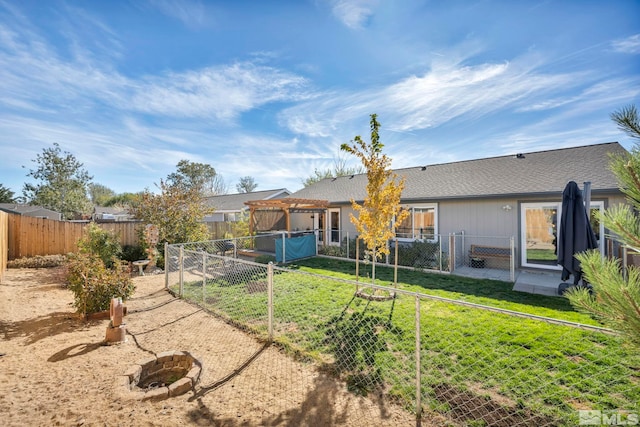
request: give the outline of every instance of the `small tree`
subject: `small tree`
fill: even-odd
[[[104,185],[95,183],[90,183],[88,186],[89,193],[91,202],[96,206],[103,206],[116,195],[114,191]]]
[[[157,225],[159,245],[165,242],[172,243],[202,241],[208,238],[208,229],[202,221],[205,215],[212,213],[213,209],[205,205],[201,194],[197,188],[169,185],[161,180],[159,188],[162,192],[158,195],[146,190],[141,194],[139,199],[131,206],[130,211],[134,216],[147,224]]]
[[[181,187],[184,191],[192,189],[199,193],[203,197],[227,193],[228,189],[221,175],[218,174],[212,166],[208,164],[192,162],[188,160],[180,160],[176,166],[177,171],[171,174],[169,174],[165,182],[168,186]]]
[[[135,203],[140,197],[142,193],[132,193],[127,192],[119,194],[113,196],[104,202],[102,206],[111,207],[116,206],[123,207],[127,207]]]
[[[390,254],[387,242],[395,236],[395,224],[399,224],[410,213],[400,207],[401,194],[404,188],[404,178],[398,180],[398,175],[389,169],[392,160],[381,151],[384,146],[380,141],[378,132],[380,125],[377,121],[377,115],[373,113],[370,117],[371,143],[367,144],[357,135],[350,144],[342,144],[341,149],[359,158],[367,172],[367,195],[362,206],[351,199],[353,209],[358,213],[357,217],[351,214],[350,218],[367,247],[372,259],[372,281],[375,282],[375,265],[377,258]]]
[[[67,280],[69,288],[74,294],[74,305],[80,314],[94,313],[108,309],[112,298],[121,298],[126,301],[135,290],[128,269],[122,269],[119,259],[122,251],[117,235],[101,228],[92,222],[88,227],[85,234],[78,242],[79,250],[77,254],[71,254],[67,262]]]
[[[114,263],[115,268],[107,268],[99,256],[95,254],[81,252],[70,256],[67,262],[67,280],[69,289],[74,293],[74,305],[78,312],[84,315],[109,309],[111,298],[121,298],[125,301],[132,295],[135,289],[128,270],[124,270]]]
[[[15,201],[15,196],[13,191],[12,191],[8,188],[4,187],[4,185],[0,184],[0,203],[14,203]]]
[[[352,167],[347,166],[347,160],[341,156],[334,158],[334,165],[332,170],[328,168],[323,170],[314,169],[314,174],[302,181],[304,188],[317,182],[327,178],[333,178],[364,173],[366,171],[362,166]]]
[[[231,236],[225,236],[225,238],[230,237],[244,237],[250,235],[249,228],[249,213],[243,211],[243,212],[239,213],[235,221],[231,223]]]
[[[254,178],[250,176],[244,176],[246,177],[241,177],[239,182],[236,186],[238,193],[249,193],[255,190],[258,186],[255,182]]]
[[[590,251],[575,256],[580,262],[585,278],[592,287],[592,292],[584,288],[573,288],[566,294],[572,304],[579,310],[592,315],[610,327],[622,333],[628,341],[640,347],[640,268],[630,265],[625,273],[621,270],[620,259],[603,259],[598,251]],[[605,227],[615,234],[620,242],[640,252],[640,220],[637,213],[640,208],[640,148],[637,143],[628,155],[612,157],[611,168],[618,179],[622,190],[626,195],[630,205],[617,205],[606,210],[600,217]],[[611,118],[619,127],[633,138],[640,142],[640,124],[635,106],[630,106],[612,114]]]
[[[82,164],[70,153],[61,151],[59,144],[54,143],[52,148],[43,149],[43,153],[33,161],[39,165],[35,170],[31,170],[27,175],[41,181],[40,184],[25,183],[23,190],[24,195],[31,204],[41,206],[61,213],[64,219],[72,219],[78,214],[85,214],[89,212],[91,207],[87,194],[87,188],[92,178],[84,169]]]
[[[122,254],[122,248],[118,237],[115,232],[102,229],[96,223],[90,223],[85,232],[85,237],[79,240],[78,247],[80,252],[86,254],[95,255],[102,260],[107,268],[112,268]]]

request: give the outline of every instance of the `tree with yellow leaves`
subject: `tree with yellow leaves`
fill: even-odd
[[[377,120],[377,114],[371,114],[370,118],[371,140],[368,145],[359,135],[355,137],[350,144],[343,143],[340,149],[354,155],[360,159],[366,171],[367,177],[367,194],[362,205],[351,200],[354,211],[358,213],[357,217],[351,214],[350,218],[361,238],[365,243],[372,262],[372,282],[375,282],[375,267],[376,259],[389,254],[388,240],[395,237],[395,224],[400,224],[409,212],[401,208],[400,203],[401,196],[405,183],[404,178],[399,178],[390,168],[391,160],[387,155],[382,153],[383,145],[380,141],[378,132],[380,125]]]

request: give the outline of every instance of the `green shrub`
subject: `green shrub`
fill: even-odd
[[[113,267],[116,260],[122,255],[122,248],[119,242],[119,239],[116,233],[100,228],[96,223],[90,223],[87,229],[87,234],[78,241],[78,245],[80,253],[87,254],[93,254],[98,256],[108,268]]]
[[[69,255],[67,266],[67,279],[68,287],[74,294],[74,306],[78,312],[83,315],[99,312],[109,309],[112,298],[121,298],[125,302],[136,289],[128,272],[120,268],[117,259],[112,259],[111,263],[116,268],[107,268],[101,258],[96,254],[79,253]]]
[[[126,245],[122,247],[121,259],[131,262],[139,260],[143,260],[147,259],[147,254],[144,247],[140,245]]]
[[[7,266],[9,268],[47,268],[58,267],[65,264],[66,258],[64,255],[46,255],[44,256],[38,255],[31,257],[24,257],[14,260],[8,261]]]
[[[404,243],[400,242],[398,248],[398,265],[413,267],[417,269],[439,269],[441,261],[442,263],[442,268],[446,270],[448,261],[447,254],[440,251],[440,246],[439,242],[421,241],[417,240],[410,243]],[[389,262],[393,265],[395,252],[392,247]]]
[[[324,245],[319,248],[319,254],[338,257],[345,258],[355,259],[356,255],[356,238],[349,239],[345,237],[342,240],[339,246],[335,245]],[[365,254],[365,250],[366,248],[364,242],[360,241],[359,258],[363,261]]]
[[[275,263],[276,261],[275,257],[270,255],[260,255],[255,258],[255,262],[258,263],[267,264],[270,262],[271,262]]]
[[[155,261],[156,267],[158,267],[160,269],[164,269],[165,260],[164,257],[164,249],[163,251],[159,251],[156,257]]]

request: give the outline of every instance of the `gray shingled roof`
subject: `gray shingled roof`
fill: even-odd
[[[415,167],[395,170],[398,175],[405,177],[405,187],[401,198],[405,202],[416,200],[435,201],[444,199],[505,197],[509,196],[561,194],[568,181],[573,180],[581,186],[584,181],[592,182],[592,192],[617,192],[619,186],[616,178],[609,168],[610,159],[609,153],[622,154],[628,153],[618,142],[608,143],[536,152],[474,160]],[[362,202],[366,194],[366,174],[324,179],[289,196],[296,198],[323,199],[335,204],[348,202],[352,199]]]
[[[40,206],[34,205],[23,204],[9,203],[0,203],[0,210],[7,211],[5,212],[15,213],[23,215],[27,215],[35,213],[49,213],[55,215],[61,215],[57,212]]]
[[[274,198],[283,198],[289,195],[290,191],[285,188],[280,189],[266,190],[247,193],[243,193],[220,195],[208,197],[206,200],[207,205],[216,209],[216,211],[227,211],[236,212],[247,208],[244,202],[256,200],[266,200]]]

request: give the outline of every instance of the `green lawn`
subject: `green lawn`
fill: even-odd
[[[577,409],[624,409],[640,412],[640,357],[615,336],[428,299],[420,301],[421,389],[424,411],[445,414],[464,424],[485,425],[497,421],[488,417],[497,417],[509,424],[525,421],[524,425],[577,425]],[[415,410],[415,297],[401,294],[391,300],[374,302],[355,297],[352,285],[320,275],[353,280],[354,263],[323,258],[315,258],[295,263],[291,272],[279,271],[274,278],[274,320],[275,341],[298,356],[321,363],[324,369],[343,379],[352,392],[362,394],[380,392],[410,410]],[[400,289],[475,303],[553,318],[596,325],[588,316],[574,311],[565,299],[512,292],[510,283],[400,270],[397,277]],[[257,270],[236,274],[229,273],[208,282],[203,294],[202,281],[185,284],[185,297],[204,302],[208,309],[249,330],[264,336],[266,330],[267,294],[259,285],[267,277]],[[393,269],[377,267],[378,284],[389,284],[393,278]]]
[[[576,312],[565,298],[545,296],[512,291],[513,284],[506,282],[471,278],[445,274],[431,273],[405,269],[398,269],[398,285],[401,289],[458,300],[470,302],[529,314],[591,325],[600,325],[588,315]],[[326,258],[317,257],[300,261],[288,267],[309,272],[347,279],[355,280],[355,267],[353,262],[344,261]],[[376,266],[376,284],[392,286],[394,273],[392,268]],[[371,267],[360,264],[360,281],[365,281]]]

